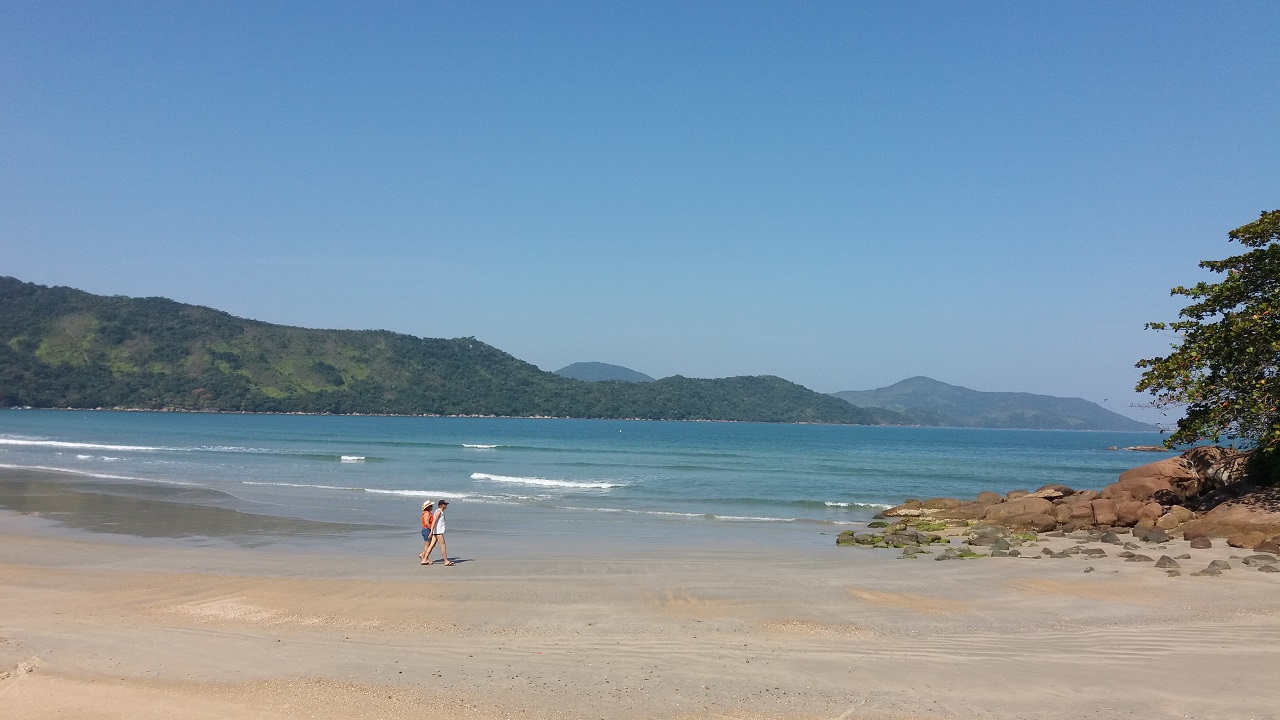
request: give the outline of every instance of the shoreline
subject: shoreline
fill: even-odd
[[[430,414],[361,413],[245,411],[209,409],[167,408],[98,407],[86,408],[19,406],[10,406],[0,410],[16,411],[39,410],[78,412],[172,413],[187,414],[284,416],[329,417],[451,418],[462,419],[559,420],[634,422],[710,423],[808,426],[916,428],[927,429],[1038,432],[1125,433],[1137,434],[1150,433],[1163,433],[1158,426],[1152,425],[1150,430],[1128,430],[980,427],[968,426],[900,425],[888,423],[863,424],[808,421],[762,421],[719,419],[663,419],[632,417],[590,417],[523,415],[478,415],[474,414],[454,415]],[[1124,447],[1116,450],[1130,451],[1134,448]],[[1178,452],[1178,449],[1169,449],[1164,452]]]
[[[0,703],[22,717],[142,717],[359,718],[420,716],[427,702],[436,716],[463,718],[971,718],[1268,717],[1280,701],[1265,669],[1280,663],[1280,608],[1275,577],[1237,566],[1218,577],[1179,577],[1121,558],[987,558],[941,562],[897,559],[898,551],[821,547],[649,545],[645,542],[588,544],[545,538],[546,548],[572,547],[572,552],[544,558],[536,546],[509,553],[511,538],[456,534],[456,568],[416,565],[420,541],[398,535],[367,543],[346,535],[267,533],[254,545],[204,538],[144,537],[79,530],[54,517],[0,511],[0,601],[7,609],[0,650]],[[1186,550],[1175,540],[1162,553],[1194,555],[1183,567],[1242,553],[1236,549]],[[119,520],[145,515],[147,506],[124,500],[105,510]],[[1039,549],[1067,549],[1074,539],[1040,539]]]

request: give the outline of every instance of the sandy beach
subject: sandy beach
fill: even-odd
[[[1147,563],[1126,563],[1112,544],[1105,558],[898,559],[898,552],[833,546],[778,553],[763,530],[758,547],[684,547],[671,543],[585,545],[553,537],[522,541],[457,531],[448,544],[458,566],[418,566],[414,533],[382,537],[204,507],[200,527],[231,526],[233,533],[179,537],[164,510],[181,498],[120,500],[100,508],[90,493],[10,472],[3,479],[6,509],[0,512],[0,715],[18,718],[389,718],[1272,718],[1280,716],[1280,694],[1271,679],[1280,662],[1280,577],[1243,566],[1238,557],[1251,554],[1218,542],[1211,550],[1192,550],[1181,540],[1142,552],[1152,556],[1190,554],[1177,578]],[[1029,554],[1072,546],[1070,538],[1052,538],[1022,549]],[[1216,558],[1233,566],[1218,577],[1190,576]]]

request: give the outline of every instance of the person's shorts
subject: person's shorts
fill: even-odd
[[[424,542],[429,542],[432,534],[430,529],[424,527],[421,531],[422,539],[423,537]]]

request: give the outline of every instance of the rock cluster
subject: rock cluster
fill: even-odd
[[[1045,485],[1034,491],[1016,490],[1003,495],[985,491],[970,501],[954,498],[911,499],[882,513],[884,517],[914,520],[918,530],[920,520],[945,526],[978,523],[1014,530],[1069,533],[1080,531],[1104,533],[1113,528],[1134,528],[1134,535],[1160,542],[1176,535],[1208,547],[1209,538],[1226,538],[1227,545],[1280,555],[1280,490],[1255,488],[1244,482],[1248,453],[1227,448],[1209,446],[1194,448],[1178,457],[1161,460],[1123,473],[1116,482],[1100,490],[1078,491],[1061,484]],[[849,540],[853,544],[903,547],[885,538],[883,544],[876,540]]]

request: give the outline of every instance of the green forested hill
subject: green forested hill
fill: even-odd
[[[195,410],[526,416],[874,424],[901,420],[892,411],[866,410],[775,377],[744,377],[706,380],[674,377],[650,383],[582,382],[546,372],[475,339],[426,339],[385,331],[312,330],[241,319],[217,310],[156,298],[103,297],[64,287],[45,287],[0,276],[0,406],[161,408]]]

